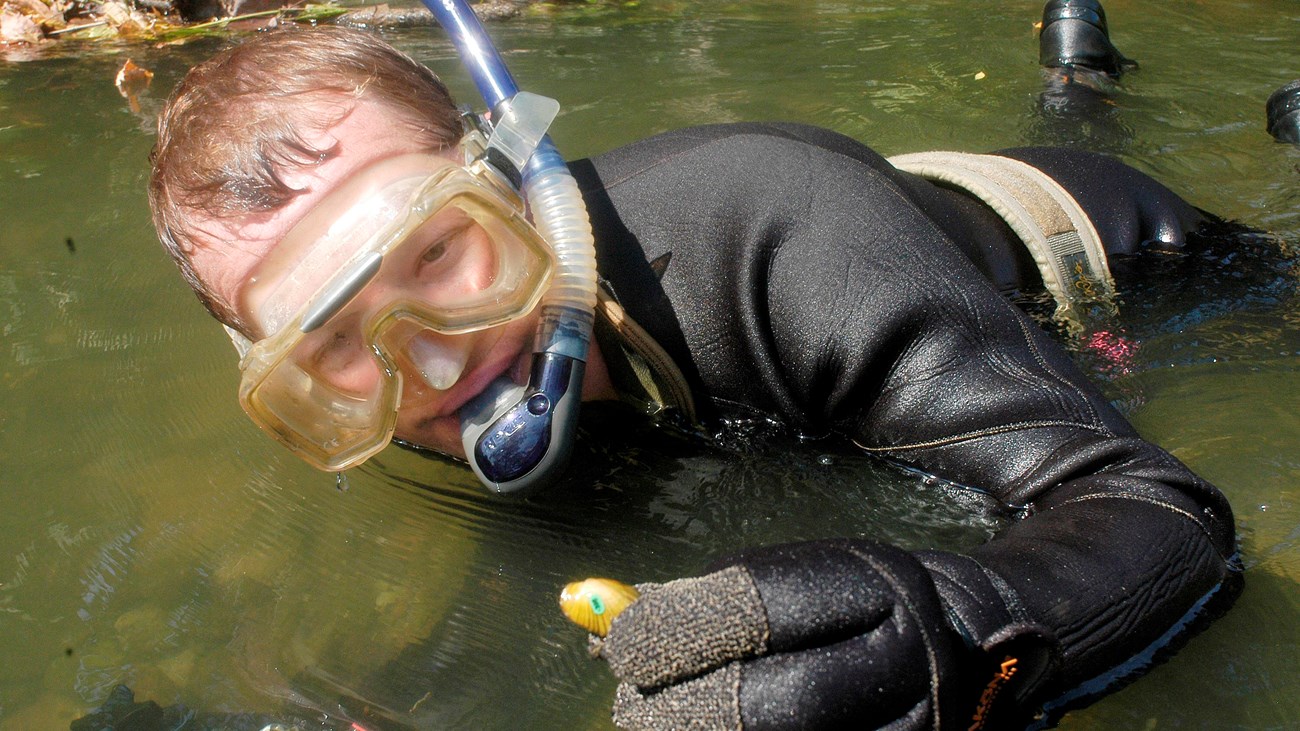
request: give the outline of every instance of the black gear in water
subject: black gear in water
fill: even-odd
[[[181,727],[185,720],[184,716],[166,712],[154,701],[135,702],[133,692],[125,686],[119,684],[110,693],[108,697],[98,709],[86,716],[73,721],[70,726],[70,731],[150,731],[154,729],[167,729]]]
[[[1267,130],[1279,142],[1300,143],[1300,78],[1282,86],[1272,93],[1266,102]]]
[[[1049,0],[1044,7],[1040,35],[1040,65],[1053,68],[1084,68],[1117,77],[1127,68],[1137,66],[1136,62],[1125,57],[1111,42],[1104,9],[1097,0]]]
[[[113,689],[100,707],[86,716],[72,721],[69,731],[262,731],[267,728],[280,727],[299,729],[306,731],[310,729],[340,729],[345,727],[327,722],[321,723],[291,722],[254,713],[220,714],[197,713],[181,705],[162,707],[154,700],[135,702],[134,692],[124,685],[118,685]]]

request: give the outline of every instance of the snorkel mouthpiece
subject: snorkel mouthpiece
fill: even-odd
[[[594,241],[582,196],[560,155],[544,132],[559,108],[554,101],[520,91],[466,0],[422,0],[449,35],[495,120],[489,151],[506,158],[523,173],[523,191],[537,229],[554,250],[558,265],[550,288],[541,303],[541,314],[528,385],[522,387],[502,377],[461,408],[462,442],[472,469],[489,488],[500,493],[517,493],[541,487],[555,480],[565,467],[572,448],[596,300],[596,275]]]
[[[498,493],[524,493],[549,484],[564,470],[571,452],[580,394],[574,387],[581,383],[585,362],[554,354],[541,354],[534,359],[528,386],[520,386],[506,378],[499,378],[462,410],[463,443],[471,468],[484,484]]]

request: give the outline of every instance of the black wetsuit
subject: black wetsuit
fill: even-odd
[[[1008,504],[1028,506],[1027,516],[969,554],[1012,586],[1028,613],[1056,634],[1064,654],[1048,691],[1057,695],[1114,669],[1160,641],[1211,597],[1226,604],[1238,592],[1233,516],[1222,494],[1164,451],[1141,439],[1059,347],[998,291],[1036,281],[1037,271],[1011,232],[983,203],[897,171],[872,151],[840,135],[799,125],[714,125],[655,137],[573,165],[588,202],[598,244],[599,271],[623,306],[669,351],[713,413],[770,413],[805,435],[842,434],[872,452],[949,480],[989,491]],[[1025,149],[1003,152],[1040,167],[1071,192],[1091,217],[1109,252],[1130,252],[1150,240],[1176,247],[1201,214],[1145,175],[1105,157],[1061,150]]]

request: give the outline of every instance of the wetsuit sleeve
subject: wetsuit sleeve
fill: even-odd
[[[1057,635],[1064,658],[1049,686],[1058,694],[1121,670],[1141,652],[1168,645],[1184,622],[1210,598],[1232,596],[1234,536],[1231,510],[1219,491],[1134,431],[1060,349],[996,291],[951,238],[952,227],[927,214],[910,180],[875,156],[838,138],[823,142],[805,128],[747,126],[682,133],[580,167],[601,244],[601,270],[619,290],[635,294],[623,302],[674,353],[703,396],[719,404],[775,414],[808,434],[843,433],[867,450],[1023,507],[1025,516],[968,555],[1005,582],[1006,598]],[[978,625],[978,608],[963,602],[963,571],[930,556],[940,590],[953,612]]]
[[[1156,247],[1167,250],[1179,250],[1186,244],[1186,232],[1194,230],[1199,223],[1214,217],[1193,207],[1157,181],[1110,156],[1065,148],[1026,147],[1000,150],[996,154],[1026,162],[1047,174],[1063,186],[1077,200],[1094,223],[1110,257],[1132,254],[1144,247]]]

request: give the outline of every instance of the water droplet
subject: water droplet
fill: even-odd
[[[348,492],[350,486],[344,472],[340,472],[336,474],[336,486],[339,491],[344,492]]]

